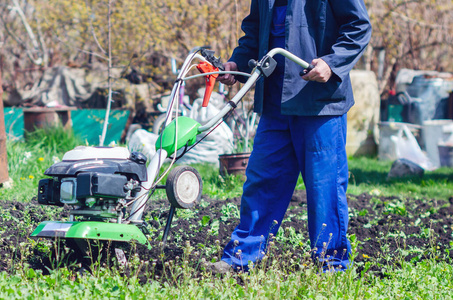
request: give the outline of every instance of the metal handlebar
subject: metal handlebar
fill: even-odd
[[[234,103],[234,107],[239,102],[258,80],[262,75],[269,76],[275,68],[275,65],[271,65],[276,62],[273,58],[276,54],[280,54],[284,56],[292,61],[296,63],[306,70],[310,70],[314,67],[312,65],[301,59],[290,52],[284,49],[280,48],[275,48],[267,52],[269,53],[257,62],[253,62],[255,66],[253,70],[251,75],[247,74],[249,78],[243,86],[233,98],[230,102],[225,105],[220,112],[209,121],[205,124],[199,127],[198,130],[200,133],[206,131],[219,122],[233,107],[232,103]],[[222,71],[224,72],[216,72],[222,74],[228,73],[229,74],[234,74],[238,72]],[[244,73],[239,74],[243,75]]]
[[[223,107],[220,112],[204,125],[198,128],[199,133],[206,131],[218,123],[225,115],[231,111],[258,80],[261,76],[269,76],[275,67],[275,61],[272,57],[277,54],[280,54],[295,62],[305,69],[310,68],[309,64],[286,50],[279,48],[274,48],[267,55],[257,62],[251,74],[238,72],[222,71],[216,72],[220,74],[234,74],[246,76],[250,76],[246,82],[230,102]],[[144,209],[144,204],[147,200],[147,195],[149,191],[163,176],[158,179],[159,171],[164,161],[167,157],[168,153],[162,149],[158,149],[156,153],[151,160],[147,168],[148,177],[148,181],[142,183],[142,188],[132,206],[132,213],[128,220],[132,222],[141,220]],[[189,54],[185,60],[171,92],[170,99],[174,99],[177,94],[179,89],[183,81],[196,76],[187,77],[186,76],[189,71],[192,60],[197,59],[204,61],[208,60],[197,52]],[[173,112],[174,106],[178,107],[178,102],[172,101],[174,104],[169,106],[167,110],[167,118],[165,126],[169,124]],[[207,72],[197,76],[207,76]],[[177,130],[174,138],[177,140]]]

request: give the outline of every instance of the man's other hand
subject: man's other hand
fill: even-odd
[[[328,81],[332,75],[332,71],[326,62],[321,59],[313,59],[311,63],[314,67],[312,70],[303,76],[301,77],[305,80],[310,81],[314,81],[324,83]]]

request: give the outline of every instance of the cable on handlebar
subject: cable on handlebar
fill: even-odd
[[[182,153],[178,156],[176,158],[169,156],[169,159],[175,160],[175,162],[181,158],[182,158],[182,156],[186,154],[190,149],[187,148],[189,147],[188,143],[186,143],[185,147]]]

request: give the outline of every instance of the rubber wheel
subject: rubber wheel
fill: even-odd
[[[191,208],[200,201],[202,193],[202,183],[201,176],[195,168],[187,166],[178,166],[171,170],[167,177],[166,188],[166,193],[169,200],[171,204],[177,208],[182,208],[187,209]]]

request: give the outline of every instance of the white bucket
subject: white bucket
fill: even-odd
[[[435,167],[440,167],[440,160],[439,151],[438,147],[439,143],[443,143],[452,135],[453,131],[453,120],[440,119],[438,120],[429,120],[423,122],[422,132],[423,144],[426,151],[428,157],[431,161]]]

